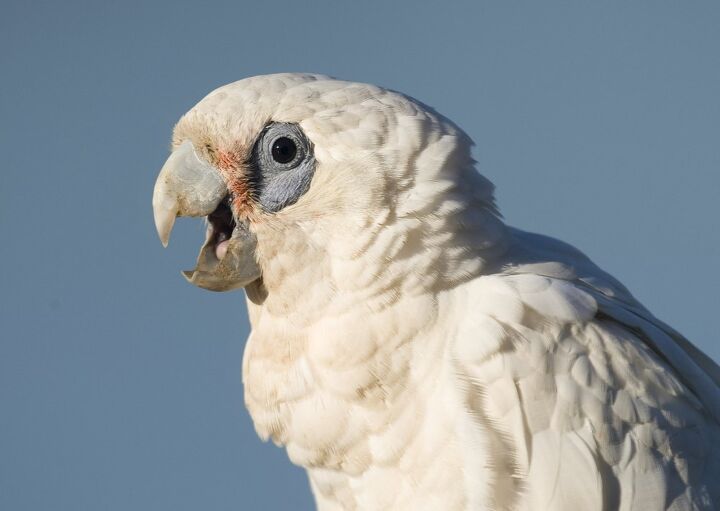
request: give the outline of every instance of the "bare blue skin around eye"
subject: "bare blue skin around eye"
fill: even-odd
[[[277,212],[287,206],[295,203],[309,189],[315,169],[316,161],[312,152],[312,145],[299,127],[294,124],[278,123],[270,127],[261,137],[254,151],[253,157],[255,161],[254,170],[255,191],[258,201],[263,209],[268,212]],[[271,154],[271,146],[273,141],[282,136],[287,136],[296,142],[300,162],[287,165],[280,164],[274,161]]]

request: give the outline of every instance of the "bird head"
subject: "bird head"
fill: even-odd
[[[157,178],[153,198],[155,222],[162,244],[167,245],[176,216],[207,217],[207,234],[195,269],[183,273],[192,284],[215,291],[262,287],[264,292],[294,281],[299,291],[311,281],[324,281],[336,290],[353,284],[357,287],[413,274],[412,284],[470,274],[477,270],[479,252],[468,258],[466,253],[498,246],[500,223],[495,213],[492,184],[475,171],[470,153],[471,141],[460,129],[428,107],[400,93],[365,84],[352,83],[310,74],[278,74],[244,79],[213,91],[180,119],[174,131],[172,152]],[[482,241],[468,233],[482,230]],[[405,262],[401,272],[396,261]],[[426,257],[434,249],[436,257]]]

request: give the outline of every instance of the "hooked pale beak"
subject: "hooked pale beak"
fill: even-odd
[[[226,183],[219,171],[196,153],[192,142],[188,140],[175,149],[161,170],[156,182],[153,195],[153,209],[156,228],[163,246],[167,246],[176,216],[207,216],[208,228],[205,243],[202,248],[194,270],[182,272],[188,281],[202,288],[218,291],[224,291],[246,286],[262,276],[255,258],[256,239],[245,223],[236,221],[229,205],[229,195]]]

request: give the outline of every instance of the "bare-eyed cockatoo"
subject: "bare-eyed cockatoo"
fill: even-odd
[[[207,236],[195,270],[184,273],[191,283],[215,291],[245,288],[252,331],[246,344],[243,369],[246,403],[260,437],[285,446],[291,461],[306,468],[319,510],[411,510],[636,511],[720,509],[720,368],[672,328],[656,319],[619,283],[572,246],[504,225],[494,204],[492,184],[475,170],[469,137],[454,124],[418,101],[387,89],[307,74],[280,74],[246,79],[214,90],[181,118],[174,130],[173,151],[157,179],[153,199],[156,227],[166,245],[176,216],[206,216]]]

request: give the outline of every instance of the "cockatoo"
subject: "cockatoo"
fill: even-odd
[[[154,218],[161,241],[166,245],[177,216],[207,217],[207,234],[195,269],[183,274],[194,285],[217,291],[245,288],[251,328],[242,363],[245,400],[259,437],[285,447],[291,461],[306,468],[319,510],[406,510],[639,511],[720,509],[720,368],[682,336],[648,312],[624,287],[569,244],[509,227],[501,219],[493,197],[493,185],[475,169],[469,137],[448,119],[408,96],[382,88],[308,74],[278,74],[245,79],[216,89],[185,114],[175,126],[172,152],[158,176],[153,195]]]

